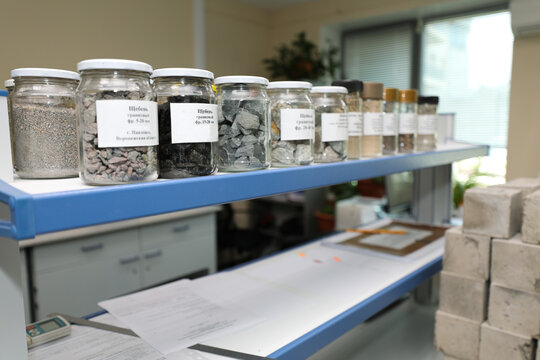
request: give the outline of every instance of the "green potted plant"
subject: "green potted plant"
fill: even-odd
[[[266,68],[273,80],[310,80],[314,81],[328,75],[334,79],[340,64],[335,58],[338,53],[338,48],[329,43],[328,50],[322,51],[318,49],[316,44],[307,39],[305,32],[300,32],[290,45],[283,44],[277,48],[277,55],[270,58],[263,59]]]

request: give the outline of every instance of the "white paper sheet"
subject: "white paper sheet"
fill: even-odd
[[[242,310],[229,304],[225,305],[219,305],[197,292],[188,280],[184,280],[134,294],[98,303],[152,346],[164,354],[170,354],[193,345],[255,324],[263,319]]]

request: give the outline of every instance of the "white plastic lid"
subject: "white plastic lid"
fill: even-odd
[[[270,83],[269,82],[266,78],[257,76],[223,76],[215,79],[214,83],[217,85],[219,84],[238,83],[242,83],[261,84],[266,86]]]
[[[347,94],[348,90],[344,87],[338,86],[316,86],[311,89],[311,93],[338,93]]]
[[[19,68],[11,71],[11,78],[22,77],[33,77],[56,78],[60,78],[76,80],[80,80],[80,76],[78,73],[71,71],[55,69],[43,68]]]
[[[153,69],[149,64],[143,62],[130,60],[116,59],[91,59],[80,61],[77,65],[77,69],[79,72],[84,70],[103,69],[131,70],[152,73]]]
[[[310,89],[314,86],[311,83],[303,81],[273,81],[275,82],[270,82],[268,86],[268,89],[286,89],[290,88],[297,89]]]
[[[210,79],[214,79],[214,74],[211,72],[206,70],[193,68],[164,68],[155,70],[154,71],[151,77],[153,78],[166,77],[186,77],[184,76],[193,77],[206,78]]]
[[[13,79],[7,79],[9,80],[5,80],[4,85],[6,88],[13,87],[14,87],[14,83],[15,84]]]

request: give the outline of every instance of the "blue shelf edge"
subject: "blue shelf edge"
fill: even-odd
[[[349,181],[364,179],[447,164],[471,157],[487,155],[489,147],[482,145],[472,145],[465,148],[453,149],[326,164],[317,164],[309,166],[219,175],[203,177],[94,188],[80,190],[30,195],[0,181],[0,201],[9,205],[11,210],[11,224],[4,221],[0,223],[0,236],[21,240],[35,237],[35,235],[113,222],[189,209],[238,201],[337,184]]]
[[[333,341],[374,315],[442,270],[442,256],[441,256],[381,291],[356,305],[337,316],[269,355],[267,357],[283,360],[288,360],[305,359],[312,355]]]

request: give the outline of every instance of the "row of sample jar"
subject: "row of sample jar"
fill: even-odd
[[[284,167],[310,164],[314,162],[329,162],[382,154],[383,135],[373,135],[369,128],[383,125],[373,125],[371,112],[383,119],[383,87],[380,83],[342,82],[344,86],[314,87],[308,82],[269,82],[265,78],[250,76],[227,76],[214,79],[211,72],[199,69],[175,68],[153,70],[150,65],[138,61],[107,59],[82,60],[78,65],[78,73],[63,70],[32,68],[14,69],[11,74],[15,82],[8,98],[15,172],[22,178],[53,178],[79,176],[86,184],[97,185],[116,184],[156,180],[160,174],[162,178],[179,178],[214,174],[218,170],[231,172],[266,169],[270,166]],[[358,128],[355,116],[362,120],[362,109],[365,123]],[[357,111],[350,111],[354,104],[361,104]]]
[[[410,153],[418,151],[431,151],[436,149],[436,132],[437,110],[439,100],[438,96],[418,96],[417,91],[413,89],[400,90],[396,88],[384,87],[383,83],[371,82],[364,82],[357,80],[341,80],[335,81],[331,84],[344,87],[348,90],[345,99],[348,113],[349,141],[348,154],[350,159],[356,159],[362,157],[377,157],[383,155],[393,155],[397,153]]]

